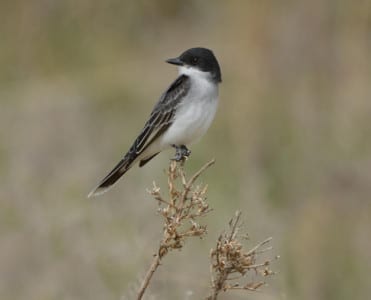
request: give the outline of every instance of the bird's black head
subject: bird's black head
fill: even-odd
[[[210,72],[213,79],[217,82],[221,82],[221,71],[218,62],[216,58],[211,50],[204,48],[198,47],[189,49],[182,53],[179,57],[167,60],[166,62],[176,65],[188,67],[197,69],[204,72]]]

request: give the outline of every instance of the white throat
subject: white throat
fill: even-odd
[[[205,80],[210,81],[212,80],[210,72],[206,72],[199,70],[199,69],[187,66],[181,66],[178,68],[179,74],[180,75],[186,75],[190,77],[192,79],[201,79]]]

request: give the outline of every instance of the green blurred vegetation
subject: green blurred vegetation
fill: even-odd
[[[110,192],[98,199],[86,200],[86,194],[129,147],[161,93],[176,75],[176,70],[163,61],[194,45],[212,48],[221,63],[223,78],[220,92],[221,104],[214,124],[202,141],[192,146],[192,157],[187,164],[189,173],[214,156],[218,163],[201,179],[209,184],[209,198],[215,211],[208,219],[209,239],[191,242],[181,253],[172,253],[157,274],[150,290],[151,299],[188,299],[199,299],[206,294],[209,281],[208,252],[219,232],[237,209],[242,209],[252,242],[273,235],[275,251],[281,258],[274,267],[279,271],[263,294],[249,294],[250,299],[367,299],[371,293],[370,277],[371,267],[371,170],[371,1],[172,1],[168,0],[146,1],[42,1],[2,0],[0,4],[0,177],[0,299],[131,299],[156,247],[161,227],[155,204],[145,192],[152,182],[165,183],[163,172],[173,152],[165,152],[143,169],[135,168]],[[245,299],[245,293],[225,294],[221,299]]]

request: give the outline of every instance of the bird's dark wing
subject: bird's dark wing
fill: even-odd
[[[144,151],[148,146],[170,126],[173,121],[173,118],[178,105],[183,97],[187,93],[189,89],[190,83],[189,77],[185,75],[181,75],[175,80],[161,97],[155,106],[151,114],[149,119],[146,123],[143,129],[138,137],[135,141],[129,152],[134,151],[138,155]]]
[[[98,195],[105,192],[110,187],[125,173],[129,170],[136,158],[145,150],[172,124],[176,109],[179,104],[190,88],[190,81],[189,77],[185,75],[181,75],[175,80],[160,98],[153,110],[149,118],[144,127],[125,156],[88,196]],[[142,166],[155,156],[158,154],[154,153],[149,157],[145,157],[140,161],[140,166]]]

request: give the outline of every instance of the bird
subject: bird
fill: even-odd
[[[211,125],[217,110],[219,99],[218,95],[219,85],[222,81],[221,70],[218,62],[213,52],[209,49],[201,47],[195,47],[185,51],[179,56],[165,61],[178,67],[178,76],[160,97],[143,128],[128,151],[114,168],[98,184],[88,195],[88,198],[100,195],[105,192],[134,165],[138,163],[141,168],[162,151],[172,147],[176,150],[173,160],[179,161],[188,158],[192,152],[186,146],[201,138]]]

